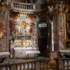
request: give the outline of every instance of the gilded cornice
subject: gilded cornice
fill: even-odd
[[[24,15],[29,14],[33,14],[33,12],[24,12],[20,11],[22,12],[19,11],[13,10],[11,11],[18,12],[21,14],[26,14]]]

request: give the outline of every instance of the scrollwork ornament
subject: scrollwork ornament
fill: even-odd
[[[5,21],[3,19],[2,24],[2,32],[6,31],[5,30]]]
[[[2,24],[5,25],[5,21],[3,19]]]
[[[0,5],[0,13],[1,13],[3,9],[8,9],[10,12],[11,8],[11,6],[10,2],[7,6],[6,1],[7,0],[1,0]]]
[[[8,7],[7,5],[8,10],[11,10],[11,5],[9,1]]]

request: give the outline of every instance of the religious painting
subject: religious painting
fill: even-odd
[[[65,36],[66,39],[64,44],[66,49],[70,49],[70,15],[68,13],[66,16],[66,21],[65,19],[66,23],[65,25],[66,27],[66,35],[65,33],[66,38]]]

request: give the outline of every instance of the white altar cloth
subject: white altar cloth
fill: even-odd
[[[26,51],[26,55],[29,54],[40,54],[40,51]]]
[[[6,55],[10,55],[10,53],[8,52],[0,52],[0,56]]]

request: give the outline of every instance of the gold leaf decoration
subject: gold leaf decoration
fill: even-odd
[[[24,30],[25,30],[26,26],[26,24],[23,20],[23,22],[21,22],[21,29]]]

